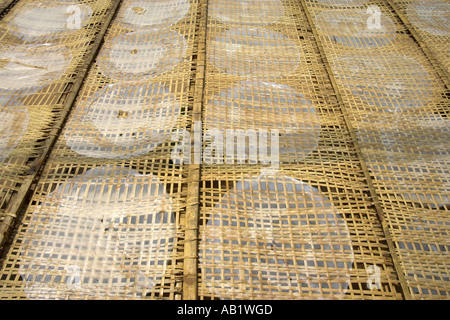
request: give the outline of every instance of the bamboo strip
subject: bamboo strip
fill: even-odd
[[[188,193],[186,209],[186,232],[185,236],[186,240],[185,249],[186,258],[184,264],[183,300],[198,300],[198,234],[199,214],[200,202],[199,204],[200,188],[201,164],[195,163],[188,166]],[[208,8],[208,0],[199,1],[198,14],[198,27],[196,31],[197,38],[196,49],[197,58],[195,80],[194,88],[193,113],[191,129],[195,128],[195,123],[202,119],[206,55],[207,24]],[[196,151],[194,148],[192,155],[193,159],[197,158]]]
[[[363,170],[367,185],[368,184],[372,200],[383,230],[383,233],[385,237],[389,248],[389,252],[399,278],[402,289],[402,293],[407,300],[411,299],[408,288],[406,279],[402,270],[400,261],[395,250],[395,246],[390,234],[388,226],[385,220],[383,210],[381,205],[375,188],[372,182],[372,179],[368,168],[366,164],[353,127],[346,110],[346,105],[343,100],[339,90],[339,88],[334,77],[326,56],[326,52],[320,42],[320,39],[313,20],[306,4],[305,1],[302,1],[303,8],[307,16],[312,29],[316,38],[316,42],[321,54],[321,56],[327,70],[330,81],[331,82],[335,93],[343,112],[344,119],[351,135],[358,157],[360,160],[360,164]]]

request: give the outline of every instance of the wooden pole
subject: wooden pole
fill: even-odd
[[[188,193],[186,211],[186,217],[185,244],[184,248],[185,252],[184,267],[183,296],[183,300],[196,300],[198,297],[198,274],[197,270],[198,262],[198,233],[200,202],[199,198],[200,188],[201,163],[195,162],[188,165]],[[191,130],[194,130],[195,123],[199,123],[202,119],[203,99],[205,79],[206,55],[207,24],[208,14],[208,0],[200,0],[198,11],[198,29],[196,33],[197,39],[197,56],[194,92],[193,113]],[[201,159],[201,154],[196,154],[197,150],[191,147],[192,151],[191,161]]]

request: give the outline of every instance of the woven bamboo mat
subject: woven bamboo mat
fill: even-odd
[[[0,14],[3,13],[3,12],[10,4],[14,2],[14,0],[1,0],[0,3]]]
[[[272,164],[246,158],[241,162],[227,163],[228,153],[221,160],[216,153],[209,160],[211,164],[202,166],[200,194],[199,299],[400,299],[400,287],[376,213],[373,209],[367,186],[338,102],[333,95],[333,91],[300,3],[295,1],[210,1],[208,16],[207,58],[203,120],[204,132],[216,136],[229,130],[268,130],[279,129],[280,165],[278,169]],[[379,288],[368,287],[368,280],[374,270],[379,271]],[[250,155],[251,141],[244,155]]]
[[[358,8],[336,9],[325,8],[312,1],[307,1],[308,9],[313,20],[347,111],[352,125],[355,129],[363,157],[373,178],[373,183],[398,254],[409,288],[409,292],[413,298],[429,299],[448,298],[450,286],[448,280],[448,224],[442,220],[447,211],[450,192],[449,157],[448,91],[438,72],[423,51],[409,34],[407,29],[388,2],[372,1]],[[331,22],[324,19],[332,12],[336,14]],[[376,16],[379,12],[380,26],[376,27]],[[369,5],[375,6],[368,11]]]
[[[68,8],[74,1],[49,1],[38,7],[28,0],[21,0],[0,20],[0,123],[2,224],[17,213],[5,210],[31,173],[41,167],[37,160],[51,137],[56,141],[33,189],[32,197],[13,228],[0,267],[0,299],[246,299],[449,299],[448,229],[449,171],[448,81],[445,77],[446,58],[439,55],[438,44],[447,45],[446,38],[435,31],[429,18],[406,19],[407,5],[420,1],[329,0],[156,0],[122,0],[92,64],[86,65],[88,53],[114,2],[97,0],[76,2],[78,9]],[[75,78],[85,78],[60,133],[54,132],[55,125],[68,110],[66,103]],[[44,20],[37,29],[35,18]]]
[[[10,253],[9,261],[16,259],[21,280],[11,285],[11,292],[23,294],[29,299],[75,299],[79,298],[94,299],[145,297],[151,291],[169,291],[169,280],[163,280],[170,274],[176,251],[177,225],[177,202],[166,193],[167,182],[150,173],[142,174],[130,168],[107,165],[87,170],[70,178],[53,173],[45,178],[45,182],[51,192],[38,191],[33,200],[37,206],[32,205],[19,231],[16,245],[18,256]],[[10,283],[16,270],[7,271],[12,272],[5,283]],[[3,294],[10,295],[8,288]],[[74,170],[80,173],[80,166]],[[133,213],[126,212],[133,207]]]
[[[399,12],[409,23],[411,28],[417,32],[426,47],[431,50],[442,67],[448,72],[450,71],[450,48],[449,44],[450,30],[450,3],[447,1],[421,1],[417,0],[413,1],[402,1],[397,0],[393,1],[399,10]]]
[[[1,152],[0,203],[3,210],[7,207],[11,198],[20,188],[29,174],[38,166],[32,161],[42,155],[45,143],[49,141],[49,133],[53,125],[64,113],[64,104],[71,91],[74,81],[82,75],[85,62],[83,58],[89,54],[94,40],[100,29],[108,9],[111,5],[111,1],[79,1],[71,10],[79,9],[81,19],[73,25],[68,22],[72,17],[68,9],[73,3],[60,3],[54,2],[39,6],[34,1],[19,1],[0,23],[0,53],[1,59],[0,84],[0,102],[2,113],[2,119],[12,119],[7,122],[3,121],[1,130],[2,142]]]
[[[56,142],[22,223],[12,244],[3,268],[2,298],[12,297],[72,299],[180,299],[183,267],[184,210],[186,193],[186,174],[182,167],[171,163],[171,131],[189,126],[192,89],[190,85],[197,6],[196,1],[178,1],[124,1],[104,39],[104,44],[86,78],[75,105],[61,134]],[[56,232],[55,237],[43,240],[41,235]],[[41,256],[39,252],[53,252],[51,261],[46,255]]]

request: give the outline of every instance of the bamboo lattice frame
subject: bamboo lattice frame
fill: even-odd
[[[448,55],[439,48],[449,44],[445,27],[424,31],[424,22],[407,12],[410,4],[419,5],[424,1],[308,0],[227,1],[223,0],[121,1],[86,0],[78,3],[89,6],[92,12],[82,7],[82,28],[75,31],[49,23],[34,31],[28,21],[24,31],[14,18],[34,6],[33,1],[19,0],[0,21],[0,54],[13,52],[24,61],[38,55],[43,42],[58,54],[50,65],[43,58],[40,66],[56,69],[48,75],[37,72],[34,86],[11,81],[0,88],[0,104],[4,126],[14,124],[16,131],[2,141],[10,153],[2,159],[0,228],[7,236],[0,272],[0,299],[377,299],[449,299],[448,225],[449,174],[448,169]],[[280,162],[251,159],[248,148],[241,163],[215,148],[217,133],[226,138],[226,130],[244,130],[253,151],[270,150],[273,129],[280,144]],[[187,157],[201,162],[174,162],[173,154],[182,130],[204,136],[202,150],[193,148]],[[380,11],[382,28],[369,28],[367,23]],[[56,8],[71,1],[49,1],[44,7]],[[252,146],[251,134],[258,138]],[[268,146],[259,144],[266,137]]]
[[[28,10],[32,10],[34,5],[30,2],[25,1],[15,5],[13,9],[2,20],[0,29],[3,56],[14,50],[30,63],[37,63],[36,74],[30,76],[22,81],[9,79],[15,86],[8,83],[8,87],[1,90],[2,104],[6,107],[14,106],[21,109],[26,109],[29,114],[28,127],[22,139],[17,139],[17,146],[2,160],[1,194],[0,198],[2,209],[8,211],[9,205],[17,192],[21,192],[21,186],[27,184],[39,167],[42,160],[55,132],[52,127],[62,120],[67,113],[69,100],[83,74],[83,70],[86,66],[86,61],[93,48],[93,42],[100,31],[112,5],[110,1],[87,1],[80,4],[90,7],[93,13],[90,23],[76,30],[68,35],[60,34],[40,35],[38,43],[34,37],[26,39],[10,28],[11,21]],[[43,74],[39,71],[44,67],[52,66],[56,62],[57,67],[52,72]],[[55,61],[49,59],[52,55],[44,53],[48,50],[54,51]],[[29,62],[35,52],[38,58]],[[28,85],[30,80],[34,81],[33,86]],[[6,74],[4,80],[12,75]]]
[[[178,23],[169,27],[163,26],[159,29],[141,31],[145,36],[150,35],[156,44],[161,43],[160,39],[169,42],[165,37],[169,34],[178,34],[177,39],[182,38],[183,50],[175,53],[181,55],[161,72],[153,74],[142,74],[138,78],[128,79],[117,73],[113,79],[107,76],[112,67],[103,62],[113,56],[109,48],[117,39],[126,38],[132,32],[140,31],[140,26],[123,28],[120,18],[114,21],[104,39],[104,44],[88,74],[64,129],[56,142],[48,161],[48,170],[43,173],[47,178],[41,180],[32,201],[37,205],[53,194],[60,183],[73,184],[65,173],[85,174],[98,168],[98,164],[106,165],[106,172],[115,167],[123,168],[123,173],[117,179],[127,185],[127,176],[133,172],[137,174],[155,177],[159,182],[159,188],[171,195],[168,201],[164,192],[161,199],[150,190],[149,206],[143,212],[151,207],[155,201],[164,203],[170,201],[170,207],[160,221],[155,217],[147,219],[144,224],[154,225],[147,232],[157,238],[157,223],[171,222],[172,226],[168,231],[171,235],[171,246],[166,248],[165,259],[158,261],[148,261],[148,267],[155,265],[161,269],[157,276],[143,275],[135,279],[129,277],[144,264],[145,250],[136,256],[137,260],[124,263],[130,266],[130,274],[120,273],[115,280],[107,281],[113,271],[104,269],[94,263],[83,268],[80,264],[86,259],[93,259],[90,249],[72,262],[60,258],[65,267],[63,274],[72,266],[78,266],[82,275],[91,274],[90,280],[91,290],[76,290],[68,293],[56,285],[61,274],[53,274],[50,288],[44,296],[54,298],[70,296],[76,298],[122,298],[156,298],[179,299],[181,291],[183,243],[183,217],[181,217],[185,195],[184,186],[185,177],[182,168],[170,164],[171,138],[170,131],[165,139],[158,139],[141,157],[136,157],[134,152],[120,149],[118,156],[114,154],[115,143],[123,146],[145,134],[150,128],[144,126],[155,126],[152,122],[143,123],[143,132],[131,135],[135,131],[127,123],[127,117],[139,121],[134,115],[133,104],[140,96],[147,94],[147,100],[138,102],[160,110],[162,104],[171,110],[160,117],[174,118],[166,126],[171,124],[174,130],[180,126],[185,127],[190,123],[188,114],[192,63],[192,53],[196,12],[196,3],[192,1]],[[39,290],[46,292],[47,288],[42,289],[39,278],[33,277],[35,272],[32,266],[25,270],[32,282],[20,281],[15,284],[30,296],[40,297]],[[111,137],[106,124],[123,127],[123,137]],[[76,147],[85,143],[89,145],[89,141],[103,145],[102,149],[95,148],[92,152],[85,152]],[[48,206],[53,207],[52,212],[60,212],[51,221],[57,221],[63,205],[59,201]],[[145,231],[139,228],[136,240],[143,245],[150,240],[145,239]],[[112,115],[105,114],[105,106],[115,104],[119,105]],[[24,221],[36,215],[36,208],[31,209],[25,214]],[[113,121],[121,111],[124,115],[123,121],[118,123]],[[102,90],[109,90],[109,100],[103,101]],[[140,189],[149,190],[155,187],[144,182]],[[151,120],[155,115],[155,110],[150,110],[145,117]],[[83,226],[79,231],[75,221],[72,227],[74,233],[83,232]],[[113,217],[111,219],[122,219],[118,224],[123,224],[129,216],[125,215],[121,218]],[[116,259],[103,250],[103,259]],[[138,201],[142,194],[131,196],[132,201]],[[111,191],[104,191],[106,205]],[[129,291],[130,281],[134,281],[134,290]],[[21,262],[23,252],[15,257]],[[92,133],[87,137],[83,136],[89,129]],[[128,6],[122,5],[120,10],[125,11]],[[75,214],[72,219],[84,219]],[[117,240],[124,245],[129,240]],[[93,188],[88,181],[85,188]],[[140,37],[134,45],[142,43]],[[148,254],[147,259],[153,259],[152,254]],[[36,295],[32,289],[37,284]],[[104,177],[98,179],[102,185]],[[166,240],[161,237],[161,241],[167,244]],[[130,92],[129,99],[124,97]],[[149,64],[149,71],[154,67]],[[98,247],[91,250],[102,250]],[[89,98],[94,93],[94,99]],[[127,110],[127,103],[131,106]],[[154,214],[158,214],[158,208]]]
[[[405,27],[389,3],[374,2],[380,9],[382,16],[394,23],[396,33],[393,38],[388,34],[389,42],[363,50],[335,42],[332,35],[319,32],[325,52],[349,116],[350,121],[357,131],[358,140],[364,160],[370,171],[377,196],[379,200],[403,270],[408,284],[409,293],[413,298],[427,299],[448,298],[448,241],[446,224],[438,219],[448,208],[449,183],[447,142],[448,128],[446,113],[448,106],[446,80],[441,77],[442,73],[439,67],[428,60],[430,56],[405,33]],[[313,16],[325,9],[308,0],[308,8]],[[414,230],[423,230],[424,234],[417,240]],[[426,227],[435,224],[440,227]]]

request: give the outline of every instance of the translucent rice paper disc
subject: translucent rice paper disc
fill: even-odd
[[[134,28],[157,27],[167,27],[176,23],[185,17],[189,10],[190,4],[188,0],[128,0],[123,3],[123,8],[119,14],[117,21],[127,27]]]
[[[347,92],[360,98],[366,103],[380,111],[383,110],[393,112],[403,110],[408,110],[421,107],[428,104],[432,95],[432,88],[428,73],[420,64],[410,57],[392,54],[363,55],[355,54],[346,55],[335,58],[333,68],[334,73],[338,81],[345,87]]]
[[[265,25],[277,22],[284,14],[284,4],[279,0],[211,0],[208,6],[209,15],[222,22],[229,23],[234,23],[256,25]]]
[[[185,55],[187,46],[185,39],[181,34],[168,30],[159,31],[151,30],[122,34],[114,38],[100,53],[97,62],[100,71],[106,76],[119,81],[133,81],[149,79],[155,77],[173,69],[178,63],[182,61]]]
[[[28,93],[32,93],[41,87],[52,83],[64,75],[70,63],[72,57],[70,52],[66,47],[42,44],[44,45],[23,45],[11,46],[0,48],[0,91],[6,91],[23,90],[27,89]]]
[[[89,170],[73,179],[63,183],[43,200],[32,215],[23,237],[20,266],[20,274],[26,285],[25,292],[29,299],[48,298],[63,299],[85,297],[100,299],[120,296],[138,298],[145,295],[147,291],[151,290],[164,275],[168,261],[171,257],[176,235],[176,228],[171,199],[165,192],[164,185],[153,175],[140,175],[131,170],[115,167],[101,167]]]
[[[450,125],[448,120],[438,115],[432,114],[422,114],[418,116],[410,116],[401,113],[383,116],[366,116],[359,125],[358,138],[369,168],[379,183],[384,183],[396,192],[402,195],[405,200],[419,202],[433,208],[448,205],[450,197],[450,148],[448,142],[450,138]]]
[[[289,86],[272,83],[251,81],[241,81],[236,86],[224,90],[210,98],[205,108],[205,125],[207,129],[219,129],[226,140],[226,130],[230,129],[237,130],[254,130],[258,133],[259,129],[266,129],[269,141],[272,130],[278,129],[280,133],[280,139],[279,153],[281,162],[287,157],[291,160],[302,160],[317,149],[321,131],[321,123],[320,118],[312,102],[306,99],[304,95]]]
[[[372,26],[368,27],[368,20],[371,14],[362,9],[354,9],[350,11],[346,10],[328,10],[320,12],[315,18],[317,28],[325,35],[331,38],[331,40],[346,46],[358,48],[380,47],[390,44],[396,35],[396,27],[390,18],[380,13],[380,23],[379,28]]]
[[[26,5],[24,11],[16,13],[10,23],[14,31],[18,32],[21,39],[29,39],[46,36],[59,37],[63,36],[82,28],[87,25],[92,15],[93,11],[90,6],[83,4],[79,4],[75,2],[71,3],[63,3],[45,2],[36,4],[32,3]]]
[[[14,150],[16,146],[21,140],[25,134],[27,130],[29,122],[29,117],[28,110],[24,107],[20,107],[4,106],[0,105],[0,162],[7,158],[10,153]]]
[[[294,72],[299,67],[301,56],[298,48],[293,41],[281,33],[261,28],[254,28],[238,27],[230,29],[219,35],[213,40],[210,45],[211,51],[209,56],[214,66],[224,73],[228,73],[238,76],[246,76],[268,78],[274,78],[288,75]]]
[[[331,201],[316,189],[304,183],[285,176],[270,176],[264,175],[259,177],[246,177],[239,181],[233,189],[222,195],[220,202],[215,205],[202,232],[199,252],[203,283],[213,294],[223,299],[274,299],[325,298],[340,299],[344,296],[349,284],[353,260],[352,244],[349,231],[343,218],[335,209]]]
[[[442,1],[426,1],[413,2],[408,5],[407,14],[409,21],[416,27],[428,33],[438,36],[450,36],[450,4]]]
[[[166,87],[156,84],[133,86],[116,84],[107,86],[90,100],[82,102],[74,112],[73,116],[68,123],[64,135],[68,146],[74,151],[82,155],[97,158],[106,158],[110,159],[127,158],[144,154],[152,150],[171,137],[171,133],[177,122],[180,111],[179,103]]]

